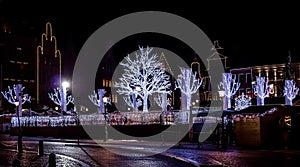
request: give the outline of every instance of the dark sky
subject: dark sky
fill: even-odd
[[[289,51],[291,51],[292,57],[292,61],[300,61],[300,50],[299,46],[300,30],[300,11],[295,4],[288,3],[268,4],[256,4],[252,3],[238,4],[218,4],[220,3],[205,4],[200,2],[192,4],[177,3],[163,4],[157,4],[153,1],[139,1],[133,5],[127,4],[130,7],[125,7],[124,3],[115,2],[107,4],[87,3],[87,1],[81,1],[74,4],[69,2],[65,5],[54,3],[56,1],[46,1],[52,5],[43,4],[37,7],[32,6],[23,8],[19,11],[14,8],[11,4],[7,4],[8,1],[0,0],[0,8],[5,16],[11,16],[10,13],[16,18],[28,20],[29,24],[34,26],[35,31],[39,35],[43,30],[46,20],[52,21],[54,33],[57,37],[59,49],[63,52],[63,60],[67,68],[72,68],[74,62],[79,51],[84,43],[92,33],[104,24],[116,18],[129,13],[147,10],[151,10],[169,12],[184,17],[199,26],[207,35],[212,40],[218,40],[224,49],[223,54],[228,57],[229,65],[231,68],[238,67],[242,67],[266,64],[280,63],[284,63]],[[25,15],[19,13],[27,13],[32,12],[35,14]],[[42,7],[46,7],[44,11]],[[19,14],[15,13],[17,10]]]

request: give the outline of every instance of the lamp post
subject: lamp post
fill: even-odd
[[[15,101],[16,108],[17,112],[16,110],[18,121],[18,137],[17,146],[17,150],[18,152],[22,152],[22,136],[21,129],[20,118],[19,107],[20,103],[19,101]]]
[[[66,103],[67,97],[67,89],[69,86],[70,85],[69,82],[64,81],[63,83],[62,81],[62,87],[61,92],[62,90],[61,95],[62,93],[61,100],[61,111],[63,115],[63,111],[65,111],[66,113],[67,109],[67,104],[66,106],[67,101]]]
[[[104,113],[105,123],[105,128],[104,126],[105,130],[105,136],[104,141],[106,142],[108,138],[108,134],[107,123],[108,119],[107,121],[107,114],[106,107],[105,107],[108,102],[109,98],[108,100],[108,97],[104,97],[102,98],[104,105],[103,104],[104,109]]]
[[[221,147],[222,149],[226,149],[226,141],[225,130],[224,126],[225,128],[224,121],[224,114],[223,116],[224,111],[224,107],[222,106],[224,106],[222,103],[221,108],[222,113],[221,117],[221,121],[222,121],[221,125],[222,129],[221,138]],[[223,90],[219,90],[218,92],[219,96],[221,99],[224,104],[224,100],[223,100],[225,95],[225,91]]]

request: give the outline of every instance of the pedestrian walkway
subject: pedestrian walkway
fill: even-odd
[[[151,155],[158,154],[172,158],[174,158],[196,166],[234,166],[275,166],[296,166],[292,164],[299,164],[300,150],[295,150],[291,149],[285,150],[274,150],[252,149],[241,149],[234,146],[230,146],[225,150],[221,150],[217,145],[205,142],[199,150],[197,143],[184,142],[178,143],[152,141],[132,140],[110,140],[105,141],[101,140],[97,141],[80,139],[78,144],[78,139],[60,139],[36,137],[24,137],[23,140],[25,145],[29,146],[34,144],[37,145],[38,141],[51,142],[56,142],[63,148],[69,148],[69,150],[61,150],[61,153],[65,152],[65,155],[57,153],[56,162],[59,166],[87,166],[97,166],[89,155],[84,155],[78,151],[95,147],[95,152],[99,148],[106,148],[109,150],[114,150],[123,151],[124,154],[129,153],[142,152],[144,153],[136,155]],[[49,155],[53,150],[44,149],[44,155],[38,155],[38,152],[36,148],[25,147],[23,154],[18,154],[16,150],[16,138],[7,136],[2,138],[0,134],[0,167],[12,166],[13,160],[16,159],[20,159],[21,165],[25,167],[30,166],[36,166],[40,167],[49,165]],[[27,144],[31,142],[32,144]]]
[[[136,151],[141,151],[149,155],[160,154],[171,158],[175,158],[181,161],[192,164],[195,166],[219,166],[222,164],[215,160],[204,156],[202,157],[197,156],[197,144],[189,143],[185,143],[180,146],[175,146],[177,145],[173,143],[163,142],[165,143],[157,142],[140,141],[122,140],[109,140],[105,141],[105,142],[101,140],[96,143],[92,140],[80,140],[79,146],[77,139],[63,139],[45,138],[23,137],[23,142],[35,142],[37,146],[38,141],[51,142],[64,142],[66,146],[73,147],[103,147],[123,150],[126,154],[126,150],[131,152]],[[45,149],[43,155],[38,155],[38,150],[33,150],[27,147],[24,148],[23,152],[20,154],[16,151],[17,145],[16,137],[8,138],[6,139],[2,139],[0,143],[0,161],[1,167],[12,166],[14,160],[19,160],[21,166],[27,167],[28,166],[38,166],[40,167],[49,165],[49,156],[52,151]],[[89,165],[78,159],[73,158],[65,155],[56,154],[56,164],[59,166],[84,166],[88,167]],[[174,149],[181,149],[181,151],[177,151]],[[170,146],[174,146],[174,148],[169,148]],[[191,152],[187,152],[188,149]]]

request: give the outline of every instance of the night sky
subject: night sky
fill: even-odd
[[[118,17],[134,12],[150,10],[169,12],[184,17],[199,26],[207,35],[213,41],[218,39],[220,44],[224,49],[222,54],[228,57],[229,68],[278,63],[284,63],[290,50],[292,57],[292,61],[300,61],[300,50],[299,46],[300,30],[300,11],[295,4],[268,4],[264,5],[260,4],[206,4],[202,3],[196,4],[156,4],[151,1],[141,1],[133,6],[127,7],[117,2],[100,6],[95,3],[78,2],[77,4],[57,5],[48,6],[44,4],[40,6],[47,6],[47,10],[43,10],[39,8],[35,10],[34,15],[26,15],[14,13],[15,9],[4,0],[0,0],[1,15],[20,21],[30,27],[39,40],[40,35],[44,30],[45,21],[51,21],[54,29],[54,35],[57,36],[58,46],[63,55],[63,62],[66,70],[66,74],[69,75],[78,54],[84,43],[92,33],[104,24]],[[30,8],[22,8],[21,12],[29,11],[36,8],[31,6]],[[124,57],[130,49],[126,50],[127,46],[124,46]],[[9,14],[14,12],[13,16]]]

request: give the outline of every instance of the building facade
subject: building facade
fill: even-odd
[[[265,80],[268,81],[268,85],[270,86],[271,90],[269,96],[270,97],[278,97],[283,96],[284,84],[284,80],[286,64],[273,64],[269,65],[255,66],[243,68],[235,68],[230,70],[231,73],[236,77],[237,81],[241,83],[240,90],[236,93],[240,96],[243,92],[244,93],[251,97],[255,97],[255,94],[253,89],[256,81],[256,77],[265,77]],[[291,66],[294,71],[296,85],[299,87],[300,85],[300,63],[294,62],[296,63],[291,63]]]
[[[21,84],[25,87],[24,92],[31,96],[31,103],[23,105],[23,108],[40,108],[39,105],[49,105],[53,104],[48,95],[49,92],[55,88],[60,87],[61,79],[61,54],[57,46],[57,41],[52,31],[52,26],[50,22],[47,22],[40,39],[37,40],[38,32],[41,32],[36,24],[31,23],[25,19],[21,21],[17,19],[11,18],[0,17],[0,91],[4,91],[8,90],[8,86],[12,87],[15,84]],[[14,106],[8,103],[1,94],[0,99],[0,106],[1,110],[7,110],[9,107],[12,111]]]
[[[7,91],[9,86],[11,87],[15,84],[21,84],[25,87],[24,92],[31,96],[32,101],[36,101],[35,90],[36,81],[35,76],[35,50],[33,46],[36,46],[36,39],[33,32],[31,30],[26,24],[22,24],[15,22],[13,22],[5,18],[0,18],[0,91]],[[12,109],[13,108],[12,104],[8,104],[1,94],[0,99],[0,106],[2,110]],[[30,104],[26,104],[22,107],[30,107]],[[26,33],[23,32],[26,31]]]

